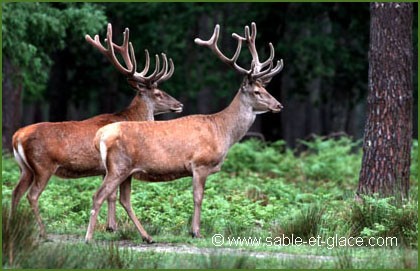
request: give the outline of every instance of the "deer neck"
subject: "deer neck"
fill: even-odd
[[[128,107],[119,114],[124,117],[128,121],[147,121],[154,120],[154,105],[150,98],[146,96],[148,95],[137,94]]]
[[[251,105],[247,102],[246,98],[241,92],[241,90],[239,90],[230,105],[222,111],[215,115],[217,124],[219,129],[224,135],[229,147],[239,141],[247,132],[253,123],[255,119],[256,115],[253,111]]]

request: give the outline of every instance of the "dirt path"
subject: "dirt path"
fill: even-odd
[[[138,244],[128,240],[114,242],[120,247],[125,248],[129,248],[135,251],[144,252],[173,253],[187,254],[204,255],[228,255],[247,256],[259,258],[293,259],[308,259],[320,262],[337,260],[338,257],[332,256],[307,255],[286,253],[280,252],[260,252],[250,251],[239,248],[227,248],[223,247],[213,248],[203,248],[181,243],[164,243],[142,244]],[[83,243],[85,241],[78,235],[64,235],[48,234],[48,241],[53,242]],[[108,241],[97,241],[98,244],[108,243]]]

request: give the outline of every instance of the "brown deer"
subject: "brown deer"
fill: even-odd
[[[108,24],[106,43],[107,49],[102,45],[97,34],[93,40],[88,34],[85,39],[96,48],[110,60],[120,73],[126,76],[130,85],[137,93],[130,105],[119,113],[99,115],[82,121],[48,122],[39,123],[27,126],[18,130],[13,137],[13,148],[15,157],[21,170],[21,175],[19,181],[12,194],[12,214],[16,209],[18,204],[25,192],[29,189],[27,197],[32,208],[40,228],[40,234],[45,237],[45,229],[39,213],[38,200],[52,175],[64,178],[76,178],[101,175],[105,175],[105,169],[93,142],[94,137],[98,129],[108,124],[121,121],[149,121],[154,119],[154,115],[169,112],[181,112],[183,105],[165,92],[157,88],[158,85],[172,76],[174,69],[172,60],[167,61],[166,55],[162,53],[163,63],[162,69],[160,69],[159,58],[156,54],[156,66],[154,72],[147,77],[150,61],[149,56],[146,49],[146,63],[142,72],[136,72],[137,66],[132,45],[129,41],[129,29],[125,28],[123,44],[119,46],[112,42],[112,25]],[[116,229],[115,214],[116,190],[112,195],[108,196],[108,227],[111,231]],[[115,55],[115,51],[121,54],[126,66],[122,66]]]
[[[93,205],[85,239],[87,243],[92,237],[99,210],[104,200],[119,186],[120,190],[120,202],[136,226],[144,241],[149,243],[153,240],[144,229],[132,210],[130,199],[131,189],[131,176],[137,179],[151,182],[164,181],[169,181],[187,176],[192,176],[194,207],[194,213],[192,223],[192,231],[193,237],[200,237],[200,219],[201,207],[206,179],[208,175],[219,171],[229,148],[243,137],[254,121],[257,114],[269,111],[278,112],[282,109],[282,105],[263,88],[272,78],[282,70],[283,64],[281,59],[273,69],[274,48],[270,42],[270,57],[264,62],[260,62],[255,44],[256,30],[256,25],[252,22],[250,34],[249,26],[245,26],[245,37],[233,34],[238,43],[237,49],[233,57],[229,59],[221,53],[217,45],[219,34],[219,25],[216,25],[213,35],[208,41],[195,39],[196,44],[208,47],[225,63],[241,74],[244,78],[239,90],[230,105],[222,111],[211,115],[193,115],[167,121],[155,122],[122,122],[108,125],[98,130],[94,140],[96,146],[100,151],[107,173],[101,186],[93,197]],[[252,56],[252,62],[249,71],[241,67],[236,63],[240,53],[242,42],[246,42]]]

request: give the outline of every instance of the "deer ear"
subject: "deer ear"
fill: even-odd
[[[262,86],[265,87],[269,84],[272,78],[273,77],[268,77],[270,78],[264,79],[260,81]]]
[[[131,88],[140,94],[144,94],[146,90],[143,86],[136,81],[129,78],[127,80]]]

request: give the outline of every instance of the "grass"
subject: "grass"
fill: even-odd
[[[22,244],[29,241],[32,245],[14,247],[16,255],[26,247],[33,255],[38,255],[39,261],[15,264],[11,267],[35,266],[46,269],[49,262],[55,268],[156,268],[256,268],[377,268],[417,268],[418,213],[417,164],[418,142],[414,142],[412,151],[411,182],[410,199],[398,204],[391,198],[384,199],[369,197],[361,204],[353,200],[357,184],[361,158],[360,143],[344,138],[326,140],[321,138],[303,142],[296,151],[286,148],[284,142],[269,144],[251,140],[234,146],[229,153],[221,172],[208,177],[202,211],[202,233],[206,239],[192,239],[189,235],[193,208],[191,177],[167,183],[155,183],[133,182],[132,193],[133,208],[147,230],[157,242],[165,243],[186,244],[201,248],[215,248],[210,239],[216,233],[234,237],[243,236],[263,237],[290,236],[300,236],[306,241],[313,236],[319,236],[324,241],[335,235],[347,237],[361,237],[364,243],[370,238],[397,236],[398,248],[361,247],[329,249],[325,246],[318,247],[304,246],[267,246],[239,247],[244,251],[332,256],[332,260],[318,262],[302,258],[290,260],[273,257],[259,258],[237,255],[231,260],[225,255],[180,255],[168,253],[137,252],[122,250],[110,245],[87,248],[80,244],[62,244],[40,243],[31,235],[19,234],[19,227],[13,232],[5,228],[5,223],[12,190],[19,178],[19,169],[11,157],[3,155],[2,165],[3,241],[3,255],[7,255],[9,241],[23,235]],[[53,177],[40,199],[40,210],[48,233],[84,235],[88,222],[92,196],[101,182],[101,178],[83,178],[76,180],[64,180]],[[122,239],[139,244],[142,240],[122,208],[118,204],[117,215],[119,230],[115,233],[106,233],[106,206],[101,209],[94,238],[111,244]],[[27,200],[23,198],[19,206],[27,222],[31,219]],[[70,260],[82,254],[92,262],[91,267]],[[106,256],[111,262],[94,263],[95,252]],[[48,255],[55,251],[62,255],[70,255],[66,258]],[[3,257],[3,266],[7,266],[7,257]],[[222,248],[234,248],[225,244]],[[28,232],[37,231],[36,226]]]

